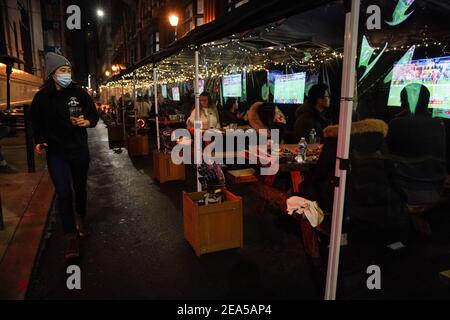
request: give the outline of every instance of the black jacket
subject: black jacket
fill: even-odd
[[[232,112],[228,110],[222,110],[222,111],[220,114],[220,118],[222,126],[227,126],[231,124],[236,124],[241,123],[241,121],[237,116],[237,115]]]
[[[408,117],[399,118],[392,120],[389,125],[389,133],[387,137],[387,142],[391,156],[395,169],[393,176],[393,180],[396,186],[403,194],[408,204],[416,205],[433,204],[439,201],[443,191],[445,180],[447,176],[446,159],[446,131],[442,120],[421,116],[406,116]]]
[[[386,232],[407,231],[408,227],[407,217],[402,209],[404,203],[399,193],[395,188],[390,179],[390,163],[381,153],[388,130],[387,124],[380,120],[374,119],[367,119],[352,123],[350,147],[350,167],[348,171],[347,188],[345,203],[345,216],[350,218],[354,224],[363,224],[375,230]],[[316,167],[305,179],[304,193],[307,198],[318,201],[320,207],[326,211],[331,212],[333,207],[334,189],[334,181],[337,146],[338,126],[330,126],[324,129],[324,146]]]
[[[296,120],[294,126],[294,133],[296,141],[298,141],[303,137],[308,139],[310,131],[314,128],[318,137],[321,138],[323,137],[323,132],[324,128],[332,124],[327,115],[327,111],[320,112],[309,104],[310,103],[306,103],[299,107],[296,112]]]
[[[90,122],[90,127],[95,127],[99,119],[99,116],[93,101],[87,92],[73,83],[66,88],[59,91],[55,90],[42,89],[34,97],[31,108],[31,118],[34,136],[35,144],[47,143],[49,151],[58,152],[74,152],[88,150],[88,145],[87,132],[86,128],[82,128],[72,125],[70,118],[69,111],[70,106],[77,106],[81,107],[84,118]]]

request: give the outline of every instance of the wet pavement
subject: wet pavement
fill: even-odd
[[[311,261],[304,253],[298,223],[289,216],[273,208],[267,208],[260,216],[256,212],[257,200],[247,185],[229,186],[234,193],[243,196],[244,216],[244,248],[208,254],[198,258],[183,237],[182,190],[195,191],[195,181],[191,170],[187,169],[187,181],[160,185],[152,180],[152,156],[130,159],[125,149],[109,149],[105,126],[101,123],[90,132],[91,166],[89,182],[89,218],[92,235],[83,241],[83,256],[76,262],[82,269],[82,290],[74,292],[66,288],[66,263],[63,258],[63,235],[57,216],[52,212],[47,231],[28,292],[28,299],[168,299],[173,300],[208,299],[322,299],[325,281],[327,250],[324,244],[323,261]],[[354,239],[349,246],[342,247],[338,293],[339,299],[450,299],[450,287],[439,280],[439,272],[450,269],[450,222],[447,203],[431,220],[436,236],[432,239],[413,236],[402,250],[393,251],[375,239],[363,241]],[[365,270],[371,265],[379,265],[382,271],[382,290],[369,291],[366,282],[369,276]]]
[[[39,251],[41,236],[45,227],[49,210],[52,206],[54,191],[45,164],[45,157],[35,157],[35,173],[28,173],[27,155],[25,145],[25,136],[23,131],[17,131],[15,135],[4,138],[0,142],[2,146],[1,151],[9,165],[16,169],[18,173],[8,174],[0,174],[0,184],[1,202],[5,228],[0,231],[0,299],[24,299],[26,288],[33,268],[36,255]]]
[[[105,126],[101,123],[90,132],[91,165],[89,181],[88,220],[93,235],[82,241],[83,256],[76,262],[82,269],[82,290],[75,292],[66,289],[66,263],[63,258],[64,241],[61,227],[54,211],[51,215],[47,232],[28,293],[28,299],[233,299],[320,299],[322,278],[317,274],[303,251],[298,225],[287,215],[270,213],[258,216],[253,208],[257,203],[250,193],[244,196],[244,248],[205,255],[198,258],[184,239],[182,216],[182,190],[195,191],[195,184],[191,172],[187,169],[187,182],[169,183],[161,186],[151,179],[151,157],[142,157],[131,160],[125,150],[121,153],[109,148]],[[244,186],[242,190],[235,190],[243,195],[246,191]]]

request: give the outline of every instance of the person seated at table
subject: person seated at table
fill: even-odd
[[[242,122],[243,116],[243,115],[237,112],[238,108],[238,104],[236,99],[234,98],[228,98],[222,111],[221,116],[221,122],[223,127],[228,126],[231,124],[237,124]]]
[[[220,128],[220,120],[218,112],[216,107],[211,103],[211,99],[209,93],[204,92],[199,96],[200,108],[200,120],[202,123],[202,130],[204,130],[216,128],[216,129]],[[186,124],[188,129],[194,128],[195,114],[195,107],[192,111],[190,116],[187,120]]]
[[[347,186],[344,217],[349,218],[353,226],[360,226],[379,232],[380,238],[386,234],[406,235],[409,229],[409,220],[403,209],[404,202],[390,180],[389,163],[385,158],[382,153],[388,131],[388,126],[383,120],[367,118],[359,121],[352,122],[349,155],[349,165],[347,173]],[[317,164],[310,172],[306,172],[304,181],[301,187],[301,196],[311,200],[317,201],[321,209],[331,214],[333,210],[333,203],[335,186],[338,181],[335,177],[335,171],[339,125],[325,127],[323,133],[324,145]],[[348,231],[346,222],[343,230]]]
[[[258,131],[262,129],[273,130],[271,129],[276,129],[280,130],[280,144],[284,139],[286,127],[286,118],[282,112],[275,104],[266,102],[258,102],[253,104],[250,108],[247,113],[249,123],[252,128]],[[270,130],[269,133],[270,136]]]
[[[166,100],[161,93],[158,93],[157,95],[158,111],[159,118],[168,118],[169,115],[173,113],[170,112],[170,107]],[[154,105],[152,104],[151,110],[150,113],[151,117],[154,117],[156,114],[156,110]]]
[[[393,178],[396,185],[410,205],[430,205],[438,202],[442,194],[447,174],[446,161],[446,133],[443,121],[438,118],[433,118],[428,107],[430,99],[430,93],[426,86],[419,84],[408,84],[401,92],[401,104],[409,107],[410,115],[394,119],[389,124],[389,133],[387,137],[387,143],[389,154],[393,156],[395,167]]]
[[[181,100],[180,107],[180,113],[184,115],[184,116],[186,120],[190,115],[191,114],[192,108],[195,104],[195,100],[192,92],[188,91],[183,97]]]
[[[138,96],[138,98],[136,102],[135,103],[136,116],[140,118],[149,117],[151,110],[151,106],[147,98],[147,100],[142,96]]]
[[[296,111],[296,120],[294,126],[294,133],[295,141],[299,141],[303,137],[308,138],[312,129],[315,129],[317,138],[323,138],[323,129],[331,124],[330,117],[328,113],[328,110],[330,106],[330,96],[328,87],[323,84],[317,84],[312,86],[309,91],[306,103],[299,107]]]

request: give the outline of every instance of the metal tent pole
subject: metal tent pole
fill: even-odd
[[[137,119],[136,102],[136,73],[133,73],[133,97],[132,102],[133,100],[134,119],[134,124],[135,134],[136,138],[138,136]]]
[[[123,140],[126,145],[127,142],[126,123],[126,108],[125,103],[124,88],[124,84],[122,79],[121,82],[121,89],[122,93],[121,106],[122,118],[123,136]]]
[[[346,6],[345,34],[344,43],[344,54],[342,79],[338,141],[336,168],[336,175],[339,179],[339,185],[335,187],[329,253],[326,283],[325,300],[336,300],[336,293],[340,250],[346,183],[347,169],[346,165],[349,154],[349,150],[351,126],[355,87],[356,55],[358,40],[358,27],[360,7],[360,0],[346,0]]]
[[[157,147],[158,153],[160,150],[160,140],[159,121],[159,109],[157,95],[157,70],[155,65],[153,68],[153,69],[154,95],[155,110],[156,118],[155,116],[156,126],[156,131]]]
[[[202,187],[200,182],[198,178],[198,167],[201,163],[202,159],[202,128],[200,120],[200,109],[199,96],[200,96],[198,83],[199,79],[199,52],[197,49],[195,52],[195,77],[194,81],[195,103],[195,112],[194,135],[194,160],[197,168],[196,172],[197,176],[197,191],[200,192],[202,191]]]

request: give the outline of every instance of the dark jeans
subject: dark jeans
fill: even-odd
[[[74,153],[58,153],[50,151],[47,154],[47,161],[49,172],[55,187],[57,196],[57,210],[63,225],[64,233],[70,233],[76,232],[76,228],[73,204],[73,193],[75,197],[75,204],[77,215],[86,216],[87,194],[87,181],[90,158],[89,153],[86,149],[85,151]]]

